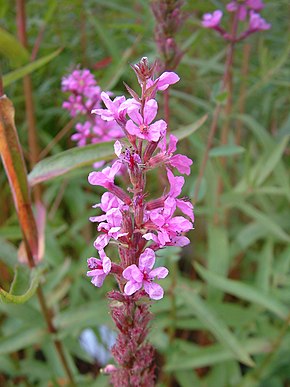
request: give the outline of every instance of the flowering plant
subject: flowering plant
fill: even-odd
[[[171,133],[168,145],[166,136],[167,124],[163,119],[155,120],[158,109],[158,104],[155,98],[157,92],[165,90],[180,79],[176,73],[166,72],[154,80],[154,67],[149,66],[147,58],[142,58],[140,62],[132,67],[136,74],[141,88],[141,97],[127,85],[127,88],[132,98],[118,97],[112,101],[107,93],[102,92],[101,97],[107,109],[97,108],[92,111],[101,119],[118,126],[123,132],[126,138],[116,141],[114,147],[117,158],[111,167],[108,166],[101,171],[91,172],[88,179],[90,184],[101,186],[107,190],[102,196],[100,203],[93,207],[102,209],[103,215],[91,217],[90,221],[98,223],[99,235],[93,244],[98,251],[100,258],[88,258],[88,276],[92,278],[92,283],[98,287],[102,286],[106,276],[110,274],[115,276],[120,290],[109,293],[109,298],[119,302],[118,307],[112,306],[112,316],[120,332],[113,352],[120,368],[110,368],[113,383],[125,385],[152,385],[154,378],[153,350],[149,344],[144,344],[150,316],[147,303],[135,303],[145,296],[157,301],[164,296],[163,288],[154,280],[165,278],[168,274],[167,267],[154,267],[157,251],[167,246],[186,246],[190,240],[183,234],[193,228],[193,207],[188,199],[179,197],[185,178],[172,174],[174,169],[183,174],[189,174],[192,161],[184,155],[174,154],[178,139]],[[161,197],[146,200],[151,191],[146,185],[146,173],[156,168],[163,169],[166,173],[169,185]],[[125,191],[115,183],[115,176],[123,165],[127,168],[130,185]],[[117,245],[120,259],[118,263],[111,262],[104,250],[110,242]],[[178,208],[185,216],[174,216]],[[127,323],[129,314],[131,323]],[[132,345],[137,346],[133,352]],[[131,364],[128,370],[128,360]],[[143,347],[143,354],[139,351]]]

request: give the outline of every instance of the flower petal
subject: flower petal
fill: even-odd
[[[142,287],[142,283],[140,283],[132,281],[128,281],[125,286],[124,289],[125,294],[127,295],[131,295],[141,288]]]
[[[159,267],[154,269],[149,273],[149,277],[153,279],[156,277],[159,279],[164,278],[168,275],[169,272],[167,268],[163,267]]]
[[[135,282],[141,282],[141,284],[143,279],[143,275],[140,271],[138,267],[134,264],[133,264],[129,266],[123,271],[123,277],[128,280],[132,280]]]
[[[158,284],[151,282],[147,282],[147,280],[144,284],[144,289],[151,299],[158,300],[162,299],[164,294],[164,291],[162,287]]]
[[[150,270],[153,268],[155,261],[155,253],[152,249],[148,248],[146,248],[144,252],[140,255],[139,260],[139,267],[141,271],[146,270]]]

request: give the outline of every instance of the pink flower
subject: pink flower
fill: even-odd
[[[159,120],[152,124],[151,123],[157,115],[158,104],[155,100],[151,99],[145,103],[144,110],[144,116],[140,115],[139,108],[134,107],[131,109],[129,108],[127,113],[131,119],[127,122],[126,126],[126,130],[132,135],[139,137],[137,138],[145,139],[149,141],[157,142],[164,134],[166,130],[167,126],[166,122],[163,120]]]
[[[63,102],[62,107],[70,112],[70,115],[73,117],[77,116],[79,114],[85,114],[86,112],[86,110],[84,106],[82,96],[80,95],[71,95],[70,97],[69,95],[68,101]]]
[[[140,255],[139,259],[139,263],[138,267],[134,264],[127,267],[123,272],[123,277],[128,281],[125,286],[124,291],[126,295],[131,295],[143,287],[145,291],[151,299],[158,300],[163,298],[164,292],[162,288],[159,284],[153,283],[154,278],[160,279],[165,278],[168,274],[168,269],[164,267],[159,267],[152,270],[155,262],[155,254],[153,250],[147,247],[144,252]]]
[[[101,94],[101,98],[107,109],[95,109],[91,111],[93,112],[91,113],[100,115],[103,120],[108,121],[118,120],[123,121],[125,117],[126,113],[125,109],[121,106],[125,101],[126,100],[124,96],[118,97],[117,97],[112,101],[107,93],[103,92]]]
[[[252,10],[259,11],[265,6],[261,0],[247,0],[242,4],[240,3],[236,0],[234,0],[229,3],[226,7],[226,9],[230,12],[238,12],[238,16],[239,20],[243,21],[245,20],[247,16],[248,8]]]
[[[91,281],[93,285],[98,286],[96,287],[101,287],[103,283],[106,276],[110,273],[111,269],[111,261],[106,255],[104,251],[105,250],[100,250],[99,253],[100,259],[92,257],[87,260],[89,271],[87,272],[87,276],[92,277],[93,277]]]
[[[255,11],[250,11],[250,15],[249,28],[252,32],[257,31],[267,30],[271,28],[271,24],[267,23],[260,15],[260,14],[253,12]]]
[[[176,209],[176,202],[175,198],[169,196],[164,202],[164,207],[155,209],[149,212],[150,222],[145,223],[145,227],[149,229],[157,231],[157,236],[152,233],[147,233],[142,236],[147,240],[151,239],[162,247],[166,245],[170,245],[174,241],[173,245],[178,245],[178,239],[181,235],[182,232],[186,232],[193,228],[192,223],[183,217],[179,216],[173,217],[173,215]]]
[[[96,82],[93,75],[88,69],[85,69],[81,70],[77,69],[67,76],[62,78],[62,90],[65,92],[69,91],[70,92],[81,94],[86,94],[91,95],[91,88],[96,86]]]
[[[148,89],[152,86],[152,90],[149,98],[154,98],[156,94],[157,91],[163,91],[167,89],[170,85],[177,83],[180,79],[180,78],[176,73],[172,72],[164,72],[155,80],[149,78],[146,83],[146,89]]]
[[[174,167],[182,174],[190,175],[190,167],[193,163],[191,159],[184,155],[179,154],[173,155],[176,150],[176,146],[178,141],[177,137],[171,134],[169,140],[168,148],[166,151],[166,137],[163,138],[158,145],[163,152],[163,162],[170,165],[170,166]],[[159,160],[162,155],[159,154],[155,156],[149,161],[149,165],[154,165],[154,162]]]
[[[87,142],[91,135],[91,130],[92,126],[91,122],[87,121],[84,124],[80,123],[76,124],[76,127],[77,133],[74,133],[71,137],[71,138],[73,141],[77,141],[77,145],[81,147],[87,144]]]
[[[105,188],[109,189],[114,182],[115,175],[117,174],[120,169],[122,164],[117,160],[117,162],[116,160],[112,166],[113,167],[108,167],[104,168],[101,172],[95,172],[95,171],[90,173],[88,179],[89,183],[93,185],[99,185],[104,187]]]
[[[168,194],[168,196],[174,198],[177,206],[180,210],[192,220],[192,223],[194,220],[193,207],[192,203],[188,200],[184,199],[177,199],[177,196],[179,196],[181,192],[182,187],[184,184],[184,178],[179,176],[174,176],[172,172],[169,170],[167,170],[167,175],[170,185],[170,190]]]
[[[221,10],[217,10],[212,13],[213,14],[207,13],[203,15],[202,26],[206,28],[213,28],[218,27],[222,18],[223,14]]]

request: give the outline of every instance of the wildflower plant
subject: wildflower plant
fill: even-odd
[[[76,142],[78,146],[103,142],[122,137],[123,133],[118,125],[114,122],[108,122],[96,115],[91,114],[92,109],[101,108],[101,97],[102,89],[98,86],[93,74],[87,69],[75,69],[72,73],[62,78],[62,91],[70,94],[67,100],[63,102],[63,108],[67,110],[72,118],[78,117],[79,122],[77,122],[75,127],[76,131],[71,137],[72,140]]]
[[[111,374],[111,380],[114,385],[131,386],[154,385],[155,374],[154,351],[152,347],[146,340],[150,318],[148,299],[159,300],[164,297],[164,290],[157,281],[168,276],[168,269],[154,264],[158,258],[158,250],[168,246],[185,246],[191,241],[183,234],[193,228],[193,207],[188,199],[180,197],[184,181],[184,177],[173,175],[177,171],[182,174],[189,174],[192,162],[187,156],[175,154],[177,139],[173,134],[166,136],[167,124],[163,119],[156,120],[158,104],[155,98],[158,91],[162,91],[178,81],[179,77],[174,72],[165,72],[154,80],[154,65],[150,68],[147,58],[142,58],[140,62],[132,67],[136,74],[141,90],[140,96],[127,85],[127,89],[132,98],[118,97],[112,101],[107,93],[102,92],[101,97],[107,109],[97,108],[92,111],[102,120],[118,125],[125,135],[124,139],[116,141],[114,147],[117,158],[112,165],[100,171],[91,172],[88,178],[90,184],[100,186],[108,190],[101,196],[101,202],[93,206],[104,211],[101,215],[91,217],[90,221],[98,223],[97,229],[100,233],[94,242],[94,246],[98,252],[99,258],[92,257],[88,259],[88,274],[94,286],[101,287],[107,275],[114,275],[120,290],[110,292],[112,317],[119,331],[119,335],[112,351],[118,366],[104,369]],[[167,177],[168,186],[164,188],[162,196],[158,198],[150,198],[150,188],[146,184],[147,173],[156,168]],[[124,189],[116,184],[116,176],[122,166],[126,167],[129,176],[130,186]],[[118,247],[119,261],[114,263],[106,254],[105,250],[109,243]],[[176,209],[184,215],[176,215]]]
[[[234,43],[241,41],[245,39],[250,35],[256,32],[267,30],[271,28],[271,24],[268,23],[261,17],[260,12],[264,7],[263,0],[247,0],[241,1],[237,0],[233,0],[228,3],[226,7],[227,12],[234,14],[235,26],[231,32],[227,32],[221,25],[223,14],[222,10],[216,10],[212,13],[207,13],[203,15],[202,26],[206,28],[212,29],[218,32],[224,39]],[[240,21],[246,23],[246,28],[241,33],[237,34],[237,26]]]

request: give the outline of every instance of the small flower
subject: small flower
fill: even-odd
[[[154,278],[160,279],[165,278],[168,274],[168,269],[164,267],[159,267],[152,270],[155,262],[155,254],[153,250],[147,247],[144,252],[140,255],[139,260],[139,265],[138,267],[134,264],[126,268],[123,272],[123,277],[128,281],[125,286],[124,291],[126,295],[131,295],[140,289],[144,286],[144,289],[151,299],[158,300],[163,298],[164,292],[162,288],[159,284],[153,283]]]
[[[103,120],[108,121],[118,120],[123,121],[125,117],[126,112],[121,106],[125,101],[126,100],[124,96],[118,97],[117,97],[112,101],[107,93],[103,92],[101,94],[101,98],[107,109],[95,109],[91,111],[93,112],[91,113],[100,115]]]
[[[105,250],[99,250],[99,253],[100,259],[92,257],[87,260],[89,271],[87,272],[87,276],[92,277],[93,277],[91,281],[94,286],[100,287],[102,286],[105,278],[110,272],[111,270],[111,261],[106,255],[104,251]]]
[[[117,161],[116,160],[112,166],[113,167],[108,167],[104,168],[101,172],[91,172],[89,175],[88,180],[91,185],[99,185],[109,189],[110,187],[114,182],[115,175],[117,174],[120,169],[122,165],[117,159]]]
[[[221,10],[217,10],[212,13],[213,14],[208,13],[204,14],[203,17],[202,23],[203,27],[208,28],[213,28],[213,29],[219,26],[221,20],[223,15],[223,13]]]
[[[159,120],[152,124],[151,123],[157,115],[158,106],[156,100],[150,99],[152,100],[147,101],[144,107],[144,112],[143,118],[139,111],[139,107],[136,108],[135,105],[132,109],[128,109],[128,114],[131,119],[127,122],[126,126],[126,130],[132,135],[134,135],[141,139],[145,139],[149,141],[157,142],[164,134],[166,130],[167,126],[166,122],[163,120]]]
[[[250,15],[249,28],[252,32],[258,31],[267,30],[271,28],[271,24],[267,23],[259,14],[253,11],[250,11]]]

